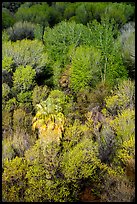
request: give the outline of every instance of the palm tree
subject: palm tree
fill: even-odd
[[[41,103],[36,105],[37,111],[37,112],[35,116],[33,119],[32,124],[33,122],[32,128],[34,132],[37,128],[39,132],[39,135],[40,139],[44,140],[45,142],[49,142],[53,141],[60,142],[60,138],[62,138],[62,134],[64,130],[65,117],[64,114],[59,111],[60,109],[57,104],[55,105],[54,103],[50,104],[49,104],[51,101],[47,99],[46,101],[41,102]]]

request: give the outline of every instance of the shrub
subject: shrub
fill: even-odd
[[[2,43],[5,42],[7,42],[9,40],[9,36],[6,30],[4,29],[2,32]]]
[[[21,109],[16,109],[18,110],[14,110],[13,117],[13,127],[14,131],[13,140],[13,146],[19,156],[23,156],[24,152],[32,145],[33,145],[36,139],[36,138],[33,133],[31,129],[32,117],[33,116],[29,113],[25,113],[27,112]]]
[[[118,86],[116,87],[111,96],[106,97],[105,101],[106,105],[106,109],[113,115],[115,115],[119,112],[118,111],[120,112],[126,108],[130,108],[133,109],[135,105],[135,92],[134,81],[132,81],[129,79],[130,80],[125,80],[120,82]]]
[[[9,141],[12,137],[13,131],[12,124],[13,120],[12,122],[12,113],[6,110],[3,110],[2,113],[2,137],[3,139],[7,138]]]
[[[40,86],[36,85],[33,90],[32,96],[33,104],[34,108],[36,105],[37,103],[38,105],[41,101],[45,101],[47,98],[49,94],[49,90],[50,91],[48,87],[46,85],[44,86]]]
[[[116,134],[116,145],[117,147],[116,158],[114,158],[115,160],[117,159],[121,161],[123,162],[121,163],[126,163],[126,161],[130,159],[134,159],[135,155],[135,112],[134,110],[126,109],[119,114],[118,115],[115,119],[110,122],[111,127],[113,128]]]
[[[32,67],[28,65],[29,66],[23,67],[25,66],[19,66],[13,74],[13,88],[16,93],[28,91],[32,89],[34,87],[35,83],[36,72]]]
[[[64,154],[62,162],[62,170],[64,174],[66,180],[72,181],[77,181],[83,178],[89,178],[87,177],[94,178],[97,167],[99,165],[100,161],[97,157],[98,155],[97,144],[95,143],[91,140],[87,139],[83,139],[75,146],[70,150]]]
[[[120,38],[122,50],[122,54],[124,62],[128,70],[129,74],[130,77],[134,78],[135,76],[135,26],[133,22],[131,24],[131,22],[126,24],[122,27],[121,31],[121,35]]]
[[[2,86],[2,100],[4,101],[9,99],[10,89],[10,87],[5,83],[3,83]]]
[[[7,32],[9,36],[9,40],[14,41],[14,42],[18,40],[21,40],[26,38],[27,39],[33,40],[34,38],[34,26],[35,28],[34,24],[30,23],[31,22],[27,22],[23,21],[25,22],[18,22],[16,23],[11,27],[7,29]]]
[[[4,162],[6,159],[11,160],[14,158],[15,158],[16,154],[15,152],[11,141],[9,141],[9,137],[8,139],[3,139],[2,144],[2,162],[4,165]]]
[[[12,26],[15,22],[15,20],[13,16],[7,8],[3,8],[2,11],[2,29],[8,28],[8,27]]]
[[[101,200],[104,202],[133,202],[133,199],[135,199],[135,187],[133,183],[128,181],[128,180],[125,176],[123,177],[119,175],[115,176],[111,175],[107,175],[106,178],[105,182],[103,186],[100,187],[104,189],[103,190],[101,194]]]
[[[3,199],[7,202],[23,202],[24,200],[24,193],[26,186],[26,181],[25,177],[27,170],[27,165],[26,161],[22,158],[17,157],[12,160],[8,161],[7,159],[4,163],[4,169],[2,177],[2,195]]]
[[[38,76],[44,72],[45,74],[46,70],[46,67],[48,62],[48,58],[46,53],[44,51],[44,47],[41,41],[35,40],[31,41],[31,40],[24,39],[24,40],[14,42],[8,41],[10,42],[5,42],[3,43],[2,52],[3,59],[7,57],[11,57],[13,60],[15,68],[16,68],[19,66],[23,66],[25,67],[27,65],[31,66],[32,68],[36,70],[36,73]]]

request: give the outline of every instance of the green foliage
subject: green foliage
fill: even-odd
[[[21,6],[21,4],[25,3],[23,2],[2,2],[2,6],[3,8],[7,8],[10,12],[15,13],[17,9]]]
[[[116,115],[118,112],[119,111],[126,110],[124,109],[129,107],[129,108],[133,109],[135,105],[135,90],[134,81],[132,81],[129,79],[127,80],[121,81],[118,85],[113,92],[112,96],[105,97],[107,98],[105,100],[106,104],[106,108],[112,115]]]
[[[34,86],[35,85],[35,81],[36,71],[30,66],[25,66],[27,67],[21,66],[19,66],[16,70],[13,75],[13,84],[15,92],[20,92],[24,91],[23,92],[31,90]]]
[[[9,36],[9,40],[14,41],[21,40],[26,38],[27,39],[33,40],[34,38],[34,24],[30,23],[31,22],[27,22],[23,21],[25,22],[18,22],[16,23],[11,27],[7,29],[7,32]]]
[[[124,24],[132,19],[134,14],[134,8],[133,6],[124,4],[123,2],[119,3],[115,2],[117,3],[109,3],[109,4],[106,8],[105,16],[106,14],[107,18],[111,19],[114,18],[117,24],[120,26]]]
[[[36,105],[37,103],[38,105],[41,101],[45,101],[47,98],[49,93],[49,89],[48,86],[44,85],[46,86],[40,86],[36,85],[33,90],[32,96],[33,104],[34,108]]]
[[[97,148],[97,144],[95,143],[90,139],[85,139],[80,142],[73,148],[69,151],[64,154],[62,166],[64,175],[67,180],[74,181],[78,181],[79,179],[91,177],[89,178],[94,178],[96,170],[100,162],[101,161],[97,158],[98,154]]]
[[[135,57],[134,46],[135,35],[134,22],[128,23],[134,19],[135,4],[112,2],[23,2],[3,2],[2,19],[3,23],[2,40],[2,176],[3,202],[85,202],[87,197],[92,202],[95,194],[99,197],[101,202],[109,202],[113,201],[132,202],[134,198],[135,164],[135,83],[126,77],[134,78]]]
[[[51,57],[52,57],[52,59],[57,61],[57,60],[62,63],[65,63],[66,61],[66,55],[68,51],[68,46],[74,44],[75,47],[79,45],[80,44],[85,43],[85,42],[89,36],[89,31],[87,27],[81,24],[77,24],[74,22],[70,22],[62,21],[62,22],[54,26],[54,28],[47,28],[45,33],[44,34],[44,40],[46,48],[46,49]]]
[[[85,87],[89,85],[89,84],[93,86],[95,83],[95,82],[99,80],[98,77],[99,73],[98,66],[100,59],[100,53],[93,47],[81,46],[77,48],[75,53],[73,57],[72,58],[71,73],[70,80],[70,84],[71,88],[74,92],[78,92],[80,89]]]
[[[105,172],[104,177],[105,179],[101,186],[102,191],[101,194],[101,198],[102,202],[133,202],[133,200],[135,197],[135,187],[133,183],[128,180],[125,176],[120,175],[106,174]]]
[[[18,94],[17,95],[17,99],[19,103],[25,103],[29,102],[27,103],[32,102],[32,91],[28,91],[26,92],[21,92]]]
[[[2,86],[2,100],[4,101],[8,99],[9,98],[10,88],[6,83],[3,83]]]
[[[64,11],[64,17],[67,21],[68,20],[73,16],[75,16],[75,12],[77,5],[78,4],[74,4],[69,2],[65,10]]]
[[[37,140],[36,140],[35,144],[29,148],[29,149],[25,151],[25,155],[24,153],[25,158],[29,164],[33,164],[33,165],[37,163],[38,164],[42,164],[44,161],[43,148],[42,150],[41,140],[39,139]]]
[[[13,131],[12,124],[12,113],[6,110],[2,110],[2,133],[3,139],[8,138],[9,141],[12,136]]]
[[[8,140],[6,137],[4,140],[3,138],[2,145],[2,161],[4,165],[4,162],[6,159],[11,160],[14,158],[15,158],[16,155],[11,141],[10,142],[8,137]]]
[[[43,29],[41,25],[39,24],[35,24],[34,31],[34,35],[35,39],[42,40],[43,36]]]
[[[6,41],[6,43],[9,39],[9,36],[6,30],[3,30],[2,33],[2,43]]]
[[[4,163],[4,169],[2,177],[2,195],[3,199],[7,202],[19,202],[24,201],[24,191],[26,187],[26,184],[25,175],[27,171],[27,165],[26,161],[22,158],[17,157],[12,160],[8,161],[7,159]]]
[[[116,139],[118,144],[118,150],[119,148],[117,155],[118,157],[125,161],[131,157],[132,159],[135,155],[135,120],[135,112],[134,110],[126,109],[124,110],[123,110],[121,114],[118,114],[118,115],[115,119],[110,122],[112,123],[110,123],[114,130],[117,136],[116,135]]]
[[[119,43],[115,40],[114,36],[118,34],[118,32],[114,23],[115,23],[112,19],[111,23],[106,17],[101,19],[101,23],[99,23],[95,20],[93,21],[91,25],[89,25],[91,32],[92,39],[91,40],[92,45],[99,49],[101,53],[101,58],[99,66],[100,70],[100,75],[102,82],[108,81],[107,82],[113,85],[115,83],[116,83],[119,78],[127,78],[127,72],[124,66],[123,67],[122,57],[120,53],[120,47]]]
[[[13,146],[17,153],[21,156],[24,154],[25,150],[26,150],[32,145],[33,145],[36,139],[36,138],[33,133],[31,129],[32,117],[33,116],[29,113],[25,113],[27,112],[21,109],[16,109],[18,110],[14,110],[13,117],[13,127],[14,131],[13,140]]]
[[[93,20],[92,3],[87,2],[83,2],[85,3],[82,3],[77,7],[75,12],[76,18],[75,18],[77,23],[81,23],[85,25],[89,22]]]
[[[30,21],[34,23],[39,23],[43,25],[47,25],[48,24],[48,20],[50,16],[49,15],[49,7],[47,3],[42,3],[44,4],[36,4],[32,5],[29,7],[20,6],[20,7],[16,13],[15,15],[18,21]]]
[[[30,67],[35,68],[37,75],[42,74],[45,70],[46,72],[46,66],[48,62],[48,60],[47,53],[44,53],[44,47],[41,41],[35,40],[31,41],[31,40],[24,39],[24,40],[14,42],[8,41],[10,42],[4,42],[2,48],[2,53],[3,59],[6,57],[12,57],[13,60],[15,64],[15,67],[22,66],[26,67],[25,66],[27,65],[32,66]]]
[[[12,72],[13,68],[13,61],[12,57],[5,57],[2,61],[2,70],[6,70],[8,72]]]
[[[29,114],[25,112],[25,111],[21,109],[16,109],[18,110],[14,110],[13,117],[13,125],[14,131],[19,130],[24,130],[31,133],[31,125],[30,127],[32,119],[32,116],[29,112]]]
[[[6,102],[5,110],[9,111],[9,112],[14,110],[14,108],[15,110],[18,105],[18,103],[15,97],[14,97],[10,99]]]
[[[126,66],[129,72],[129,76],[133,78],[135,77],[135,26],[133,22],[131,23],[125,24],[121,30],[121,34],[120,38],[122,50],[123,59]]]
[[[11,26],[15,23],[15,19],[8,9],[7,8],[3,8],[2,11],[2,29],[3,29],[7,28]]]

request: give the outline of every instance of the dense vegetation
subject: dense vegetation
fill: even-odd
[[[57,202],[92,201],[97,200],[101,202],[131,202],[135,200],[135,82],[135,10],[135,6],[133,2],[114,3],[110,2],[30,2],[2,2],[2,9],[2,193],[3,201],[10,202]]]

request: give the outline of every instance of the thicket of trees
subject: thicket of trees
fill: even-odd
[[[135,200],[135,24],[134,20],[135,6],[133,2],[124,2],[118,3],[104,2],[2,2],[2,9],[2,193],[3,201],[10,202],[56,202],[93,201],[91,197],[97,200],[107,202],[131,202]],[[90,200],[85,199],[90,196]]]

